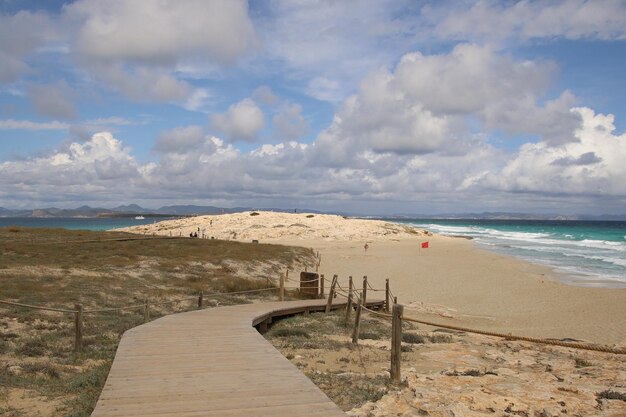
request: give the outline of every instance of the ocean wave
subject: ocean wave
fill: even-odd
[[[564,274],[564,280],[576,284],[589,285],[590,282],[597,282],[599,286],[606,286],[605,281],[611,281],[616,284],[607,286],[626,287],[626,242],[622,241],[620,235],[613,235],[612,240],[605,240],[600,237],[604,230],[592,230],[586,229],[572,230],[568,227],[531,228],[527,230],[487,225],[474,225],[468,224],[452,225],[448,224],[444,225],[425,222],[414,226],[423,228],[442,235],[452,235],[473,237],[476,243],[496,252],[514,256],[549,267]]]

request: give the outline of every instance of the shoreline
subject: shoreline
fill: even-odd
[[[561,282],[560,274],[549,267],[483,249],[475,241],[440,235],[427,235],[422,232],[409,233],[397,224],[372,220],[345,219],[339,216],[300,214],[284,214],[261,212],[259,216],[247,214],[199,217],[138,227],[131,231],[165,235],[179,229],[184,237],[194,230],[210,229],[216,237],[248,242],[256,238],[261,243],[282,244],[312,248],[323,256],[319,271],[328,277],[337,274],[343,284],[351,274],[358,289],[362,278],[366,274],[374,288],[384,288],[385,279],[389,277],[392,290],[407,310],[407,315],[426,317],[438,322],[533,337],[564,339],[569,338],[604,344],[626,344],[626,289],[576,286]],[[429,249],[420,249],[419,242],[429,240]],[[370,248],[364,250],[366,241]]]

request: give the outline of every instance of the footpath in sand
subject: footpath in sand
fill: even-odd
[[[248,242],[274,243],[310,247],[320,252],[322,259],[320,271],[328,277],[337,274],[344,283],[351,274],[358,282],[365,274],[374,287],[383,288],[386,277],[390,279],[392,290],[407,310],[407,314],[456,325],[541,338],[568,338],[604,344],[626,345],[626,290],[576,287],[559,282],[558,275],[548,268],[483,250],[467,239],[431,235],[404,225],[375,220],[345,218],[340,216],[303,213],[278,213],[261,211],[212,216],[191,217],[122,229],[134,233],[181,236],[200,231],[199,236]],[[429,249],[421,249],[421,242],[429,241]]]

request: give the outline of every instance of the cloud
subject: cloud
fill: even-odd
[[[183,105],[184,108],[191,111],[202,111],[207,105],[210,100],[213,96],[208,89],[201,88],[197,88],[189,96]]]
[[[84,143],[72,143],[45,156],[30,158],[25,160],[0,163],[0,192],[5,195],[10,195],[12,199],[31,200],[38,200],[45,196],[56,201],[70,200],[79,201],[88,198],[106,201],[111,194],[122,195],[126,194],[131,195],[141,178],[136,161],[130,154],[130,149],[124,146],[109,133],[104,132],[93,135],[91,139]]]
[[[39,122],[24,120],[4,119],[6,120],[0,120],[0,129],[7,130],[64,130],[69,129],[70,125],[66,123],[57,121],[47,122]]]
[[[484,178],[482,185],[506,192],[519,192],[540,194],[617,196],[626,197],[626,184],[623,180],[626,176],[626,134],[615,135],[614,116],[610,115],[595,114],[593,110],[588,108],[576,108],[571,111],[582,118],[582,125],[575,133],[576,141],[565,143],[558,146],[550,145],[544,141],[523,144],[516,156],[510,160],[502,170],[492,173]]]
[[[61,81],[55,84],[41,85],[34,85],[29,88],[29,96],[36,110],[40,115],[52,117],[56,118],[69,119],[76,117],[76,110],[70,98],[74,94],[65,81]]]
[[[560,166],[571,166],[575,165],[578,166],[587,165],[591,165],[602,162],[602,159],[597,156],[594,152],[586,152],[577,158],[567,157],[563,157],[555,160],[550,164]]]
[[[386,65],[396,59],[404,48],[412,43],[419,12],[413,1],[393,1],[363,0],[355,2],[334,2],[313,0],[296,2],[285,0],[276,0],[255,23],[270,63],[277,61],[292,80],[302,82],[309,94],[318,99],[335,103],[339,102],[352,92],[357,81],[367,74],[371,69]]]
[[[256,100],[267,105],[275,105],[278,100],[278,98],[271,88],[267,86],[261,86],[253,91],[252,97]]]
[[[29,70],[29,66],[27,62],[29,55],[35,52],[36,48],[43,44],[52,37],[54,32],[52,23],[48,17],[42,13],[33,13],[25,11],[21,11],[13,15],[0,15],[0,83],[7,83],[17,80],[19,76]]]
[[[431,153],[453,154],[467,154],[473,151],[477,131],[483,131],[483,139],[496,135],[499,140],[501,135],[529,134],[541,137],[546,144],[556,145],[577,140],[573,132],[580,124],[580,114],[569,112],[569,106],[577,100],[571,93],[565,92],[552,101],[543,99],[554,68],[549,62],[517,61],[486,46],[462,44],[445,54],[424,55],[418,51],[403,56],[393,72],[383,69],[371,73],[361,81],[357,93],[345,100],[338,109],[331,126],[319,135],[316,141],[317,159],[320,164],[339,166],[358,164],[360,152],[393,153],[400,155],[423,155]]]
[[[523,210],[527,208],[568,206],[586,212],[602,208],[626,197],[626,187],[621,180],[626,176],[626,135],[614,135],[613,116],[597,114],[586,108],[578,108],[572,111],[579,114],[584,123],[574,132],[577,140],[552,146],[544,142],[526,144],[513,156],[490,145],[485,136],[469,134],[431,152],[417,153],[383,152],[367,146],[349,149],[342,164],[333,164],[337,150],[332,146],[347,140],[336,135],[343,132],[338,121],[312,144],[287,141],[277,144],[263,144],[245,153],[218,138],[210,135],[200,126],[183,126],[162,132],[155,141],[154,149],[159,161],[140,165],[120,140],[105,132],[94,135],[83,143],[70,143],[48,155],[0,164],[0,194],[4,199],[64,201],[97,200],[110,203],[127,200],[190,201],[199,199],[233,205],[302,206],[331,209],[341,208],[361,212],[457,212],[463,210]]]
[[[213,127],[225,133],[232,142],[238,140],[252,142],[257,140],[257,135],[265,126],[264,116],[262,111],[252,99],[247,98],[230,106],[227,112],[222,114],[212,114],[211,121]]]
[[[193,125],[193,126],[180,127],[162,132],[158,137],[153,148],[157,153],[165,154],[172,153],[180,154],[195,153],[199,151],[212,153],[215,148],[213,143],[206,134],[202,126]],[[207,143],[210,147],[206,148]]]
[[[230,65],[250,52],[257,44],[255,33],[248,15],[247,2],[243,0],[221,0],[209,2],[194,0],[176,2],[170,1],[149,0],[138,2],[116,0],[105,2],[94,0],[80,0],[64,6],[65,18],[76,31],[71,50],[80,63],[100,80],[134,100],[166,102],[187,100],[187,105],[194,109],[194,97],[189,84],[176,78],[173,72],[180,67],[190,66],[199,67],[212,64]]]
[[[421,103],[436,115],[472,115],[481,119],[487,129],[499,129],[511,134],[533,134],[551,137],[551,141],[558,142],[571,139],[573,131],[580,123],[579,117],[568,111],[577,100],[571,92],[565,92],[556,99],[542,102],[555,70],[553,63],[537,61],[518,61],[489,47],[470,44],[462,44],[455,47],[450,53],[425,56],[420,53],[407,54],[401,59],[392,82],[397,91],[406,91],[406,96]]]
[[[484,40],[499,40],[510,37],[525,39],[540,38],[549,38],[619,40],[626,39],[626,5],[623,1],[607,0],[561,0],[553,2],[543,2],[523,1],[507,3],[484,1],[469,2],[467,7],[457,7],[440,22],[435,29],[436,33],[444,38]]]
[[[89,66],[92,74],[113,88],[132,100],[141,101],[168,102],[179,102],[185,100],[192,91],[191,87],[186,81],[181,81],[170,75],[168,71],[163,69],[137,66],[128,68],[123,64],[119,63],[115,63],[104,65],[96,65],[96,63],[90,63]]]
[[[81,22],[75,45],[75,51],[86,58],[103,62],[116,62],[121,61],[146,65],[172,65],[182,59],[200,55],[223,64],[231,64],[239,57],[243,56],[255,43],[254,31],[247,12],[247,2],[242,0],[221,0],[206,2],[201,0],[171,1],[147,0],[139,2],[130,2],[119,0],[103,2],[95,0],[80,0],[64,7],[68,16]]]
[[[308,124],[301,113],[302,109],[299,104],[288,104],[275,115],[272,122],[274,127],[278,132],[278,137],[282,140],[291,141],[300,138],[306,134],[309,128]]]

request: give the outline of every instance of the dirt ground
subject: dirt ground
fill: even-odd
[[[515,342],[440,329],[404,324],[402,350],[402,384],[394,386],[389,383],[390,349],[390,323],[374,317],[366,317],[361,328],[361,339],[357,347],[351,343],[351,325],[345,326],[343,312],[326,315],[321,313],[287,319],[275,323],[266,336],[270,342],[317,384],[328,396],[350,415],[362,417],[403,416],[470,417],[487,416],[528,417],[585,416],[626,417],[626,363],[623,356]]]

